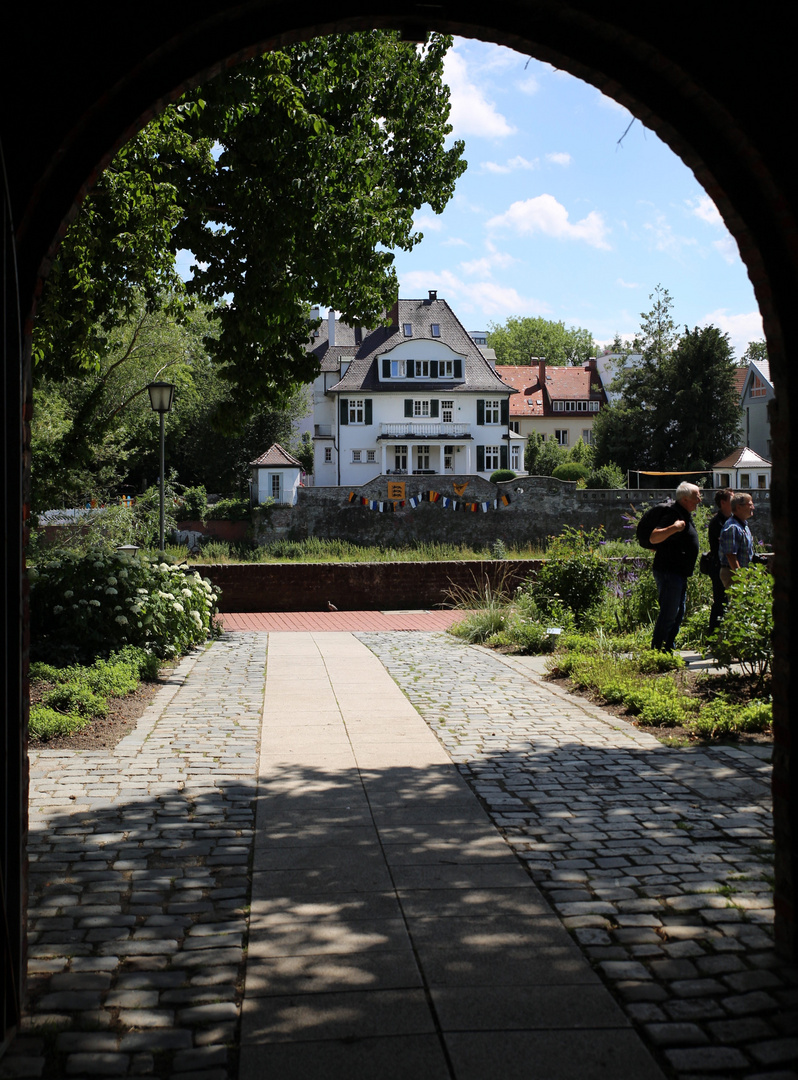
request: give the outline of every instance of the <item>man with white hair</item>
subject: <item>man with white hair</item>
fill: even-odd
[[[699,538],[691,516],[702,499],[700,489],[694,484],[683,482],[676,488],[674,504],[664,510],[650,536],[650,542],[655,548],[653,572],[657,588],[660,608],[652,638],[652,649],[671,652],[685,612],[688,577],[692,575],[699,552]]]

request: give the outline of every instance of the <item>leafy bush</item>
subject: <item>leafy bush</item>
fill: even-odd
[[[577,461],[569,461],[557,466],[553,471],[552,476],[557,479],[564,481],[572,481],[587,480],[591,471],[589,467]]]
[[[216,520],[245,521],[250,520],[250,504],[247,498],[232,497],[221,499],[208,506],[207,513],[205,520]]]
[[[94,692],[86,686],[73,683],[65,683],[55,687],[44,695],[43,700],[44,705],[63,713],[74,712],[84,717],[106,716],[107,712],[107,703],[106,698]]]
[[[30,711],[29,730],[31,738],[46,741],[53,738],[70,735],[91,723],[89,718],[73,713],[66,714],[45,706],[32,706]]]
[[[187,488],[183,494],[183,500],[182,513],[185,515],[183,520],[190,521],[205,521],[208,508],[207,493],[204,485],[199,485],[195,487]]]
[[[517,475],[512,469],[500,469],[493,472],[489,478],[490,482],[495,484],[501,482],[505,482],[514,479]]]
[[[135,558],[119,553],[96,552],[85,557],[68,554],[39,563],[30,570],[31,651],[34,659],[55,660],[102,657],[129,644],[143,647],[162,657],[176,656],[205,641],[214,628],[217,598],[209,582],[184,565],[173,565],[140,552]]]
[[[771,667],[773,654],[772,640],[773,622],[772,608],[773,592],[773,578],[763,565],[753,565],[735,574],[727,594],[726,608],[718,628],[709,643],[710,652],[721,665],[728,669],[738,663],[746,674],[758,677],[760,686]]]
[[[592,470],[589,474],[586,481],[586,487],[590,489],[605,489],[626,488],[626,477],[619,467],[612,463],[608,464]]]
[[[499,608],[483,608],[483,609],[471,612],[458,622],[452,625],[449,631],[452,635],[461,638],[470,644],[478,644],[484,642],[504,629],[506,617],[506,612]]]
[[[532,592],[535,602],[544,613],[551,618],[552,606],[557,601],[566,606],[579,620],[602,600],[608,572],[607,562],[598,553],[587,551],[564,556],[547,557],[539,569],[532,587]]]

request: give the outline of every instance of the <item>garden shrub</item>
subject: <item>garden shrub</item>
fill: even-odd
[[[501,482],[505,482],[514,479],[517,475],[512,469],[498,469],[493,472],[489,478],[490,482],[495,484]]]
[[[553,471],[552,476],[557,479],[564,481],[572,481],[587,480],[591,471],[589,467],[577,461],[570,460],[559,465]]]
[[[185,565],[173,565],[140,552],[132,559],[128,554],[97,552],[84,557],[68,554],[44,561],[29,569],[32,658],[53,661],[102,657],[129,644],[145,648],[163,658],[181,654],[206,640],[215,630],[216,595],[210,583]]]
[[[470,644],[481,644],[505,628],[506,612],[499,608],[484,608],[469,613],[461,620],[451,626],[449,631],[453,636],[461,638]]]
[[[755,564],[735,574],[727,594],[726,608],[718,628],[709,643],[709,650],[718,662],[727,669],[738,663],[745,673],[758,678],[760,686],[771,667],[773,654],[772,642],[773,620],[772,610],[773,590],[773,578],[764,566]]]
[[[207,513],[205,520],[247,521],[251,519],[249,498],[231,497],[220,499],[208,506]]]
[[[603,597],[608,571],[608,564],[597,552],[584,545],[575,546],[570,550],[561,542],[549,546],[546,559],[539,569],[531,589],[532,595],[539,608],[550,618],[553,604],[558,601],[569,609],[579,622],[590,610],[598,605]],[[570,531],[578,535],[577,529]],[[553,547],[555,554],[549,554]]]
[[[198,485],[194,487],[186,488],[183,494],[183,498],[182,513],[185,515],[183,520],[190,521],[205,521],[208,508],[207,493],[204,485]]]
[[[590,489],[605,489],[626,488],[626,478],[624,474],[617,465],[611,463],[594,469],[589,474],[586,480],[586,487]]]
[[[107,702],[105,697],[98,694],[85,686],[70,682],[58,685],[46,693],[43,698],[43,705],[63,713],[73,712],[85,717],[101,717],[107,715]]]
[[[90,718],[73,713],[65,714],[49,707],[33,705],[30,710],[29,731],[31,738],[45,741],[62,736],[68,736],[85,727],[90,723]]]

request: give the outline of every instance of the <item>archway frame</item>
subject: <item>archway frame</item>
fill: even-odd
[[[196,4],[189,22],[177,4],[143,1],[127,12],[130,19],[112,53],[96,56],[71,23],[41,30],[44,75],[19,115],[3,121],[5,164],[16,247],[16,273],[5,261],[6,435],[5,507],[7,547],[5,623],[12,662],[6,666],[6,757],[17,782],[6,786],[7,803],[2,832],[6,868],[16,860],[18,875],[10,884],[9,913],[20,929],[20,940],[13,943],[11,965],[19,994],[24,976],[24,855],[26,784],[24,669],[27,627],[22,564],[24,489],[29,447],[25,422],[30,410],[30,331],[37,296],[59,242],[84,195],[119,146],[186,89],[257,53],[318,35],[381,27],[402,29],[410,40],[430,29],[491,41],[532,55],[583,79],[620,103],[660,136],[692,171],[717,206],[736,241],[751,278],[763,318],[778,403],[772,418],[774,453],[773,517],[776,540],[776,621],[774,795],[776,838],[776,930],[778,946],[789,955],[798,955],[796,896],[798,881],[796,779],[798,753],[790,750],[792,688],[789,542],[798,518],[787,500],[788,468],[795,442],[790,421],[792,400],[798,400],[798,378],[786,361],[798,351],[798,317],[791,311],[798,286],[798,202],[790,186],[789,145],[768,107],[788,85],[789,34],[771,40],[766,20],[768,1],[755,28],[718,27],[710,14],[703,17],[682,0],[662,8],[630,11],[624,0],[520,0],[490,11],[471,3],[420,4],[398,11],[378,0],[310,6],[295,12],[271,0],[258,0],[232,7],[209,0]],[[70,63],[79,72],[66,99],[44,126],[39,146],[26,155],[26,128]],[[761,56],[760,75],[769,77],[756,90],[753,57]],[[20,309],[25,326],[20,336],[9,314]],[[13,81],[16,72],[10,63],[2,76]],[[748,80],[736,77],[746,60]]]

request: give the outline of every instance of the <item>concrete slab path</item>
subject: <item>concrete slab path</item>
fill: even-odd
[[[241,1039],[240,1080],[336,1078],[511,1080],[523,1078],[662,1077],[645,1046],[489,819],[435,736],[371,651],[349,633],[270,636],[261,748],[249,944]]]

